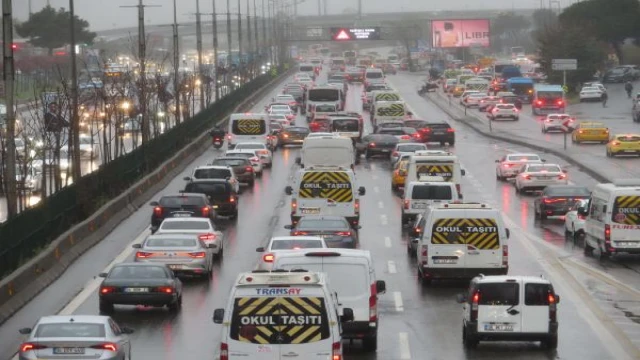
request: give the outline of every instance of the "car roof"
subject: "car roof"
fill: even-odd
[[[73,322],[80,323],[94,323],[107,324],[108,322],[109,316],[93,315],[50,315],[48,316],[43,316],[38,320],[38,324],[46,324],[69,323]]]
[[[163,222],[185,222],[189,221],[194,222],[194,221],[211,223],[210,219],[209,218],[197,217],[169,217],[171,218],[167,218],[163,219]]]
[[[306,219],[319,220],[342,220],[347,221],[344,216],[332,215],[303,215],[300,219],[299,221]]]
[[[258,150],[256,149],[241,149],[235,150],[235,149],[227,152],[227,154],[232,154],[237,153],[235,154],[244,153],[242,154],[250,153],[254,153],[255,150]]]
[[[231,169],[227,166],[223,165],[203,165],[199,166],[197,166],[193,169],[195,170],[202,169],[222,169],[229,170]]]
[[[258,142],[241,142],[243,143],[239,143],[235,146],[250,145],[258,145],[266,147],[266,144]]]
[[[506,154],[506,157],[513,156],[535,156],[540,157],[540,155],[539,154],[531,153],[509,153],[511,154]]]
[[[246,158],[242,157],[226,156],[222,156],[222,157],[217,158],[212,161],[221,160],[243,160],[250,161]],[[214,180],[212,179],[206,179],[209,180]],[[204,178],[203,180],[205,180]]]
[[[165,194],[160,197],[161,199],[167,197],[205,197],[205,194],[195,193],[182,192],[184,193],[170,194]]]
[[[270,243],[277,241],[286,241],[290,240],[301,241],[324,241],[322,237],[316,236],[275,236],[277,237],[272,237],[269,242]]]
[[[372,258],[371,254],[369,250],[356,249],[334,248],[328,248],[326,249],[301,249],[289,252],[283,253],[282,254],[278,253],[276,260],[288,257],[306,257],[310,253],[334,253],[342,255],[340,256],[353,257],[359,257],[366,258],[370,264],[372,262]]]
[[[168,234],[164,233],[166,234],[152,234],[146,237],[144,241],[151,239],[198,239],[198,235],[196,234],[182,233],[172,233]],[[189,219],[193,219],[191,218],[186,218]]]
[[[478,283],[506,283],[514,280],[518,282],[534,283],[545,284],[550,284],[550,281],[546,279],[541,277],[527,276],[513,276],[505,275],[503,276],[480,276],[475,278]]]

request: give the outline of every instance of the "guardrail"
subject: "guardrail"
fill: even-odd
[[[263,75],[214,104],[209,108],[138,149],[118,159],[47,199],[40,205],[24,212],[0,226],[0,273],[11,273],[0,281],[0,325],[62,274],[71,263],[87,250],[100,241],[120,223],[134,212],[165,186],[194,159],[205,151],[210,144],[208,129],[216,123],[226,124],[230,113],[251,109],[256,100],[292,71],[288,71],[277,77]],[[89,194],[90,198],[80,198],[84,194]],[[145,169],[154,169],[150,173]],[[80,195],[81,186],[85,186]]]

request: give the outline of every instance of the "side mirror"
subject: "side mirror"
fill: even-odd
[[[296,157],[295,162],[296,164],[300,165],[301,163],[301,159],[300,157]]]
[[[506,230],[505,228],[506,234],[507,239],[511,238],[510,237],[510,229],[507,228]]]
[[[555,295],[555,303],[558,304],[560,303],[560,297],[559,295]]]
[[[359,187],[358,192],[359,196],[363,196],[366,194],[366,190],[365,187],[361,187],[363,186]]]
[[[408,110],[407,115],[412,116],[413,116],[413,112],[409,111]]]
[[[192,180],[191,177],[184,177],[183,180],[186,181],[191,181]]]
[[[465,169],[461,169],[461,175],[464,176],[466,175],[466,170]]]
[[[293,225],[289,225],[291,224],[287,225],[284,225],[284,228],[289,230],[293,229]]]
[[[222,324],[224,319],[224,314],[225,310],[223,309],[215,309],[213,315],[213,322],[217,324]]]
[[[263,247],[258,247],[257,249],[256,247],[256,252],[261,252],[259,253],[264,252],[265,252],[265,248]]]
[[[155,206],[153,207],[158,206],[159,206],[159,203],[157,201],[153,201],[148,204],[151,206]]]
[[[343,310],[343,314],[341,317],[340,321],[343,322],[349,322],[354,320],[354,314],[352,309],[350,308],[344,308]]]
[[[19,331],[20,334],[27,335],[31,333],[32,331],[32,329],[30,328],[21,328]]]
[[[133,243],[132,248],[137,249],[141,249],[142,247],[142,245],[138,243],[139,244],[134,244]]]
[[[124,334],[133,334],[135,332],[134,329],[126,327],[121,327],[121,332]]]
[[[467,298],[465,294],[457,294],[456,299],[457,302],[461,304],[465,303],[467,302]]]
[[[106,278],[108,274],[105,272],[101,273],[99,273],[98,276],[102,278]]]
[[[292,195],[293,191],[293,188],[290,186],[286,186],[285,189],[285,193],[288,195]]]
[[[386,291],[386,285],[385,281],[379,280],[377,281],[376,282],[376,289],[377,293],[385,293]]]

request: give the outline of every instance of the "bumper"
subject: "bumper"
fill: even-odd
[[[548,206],[541,206],[540,210],[542,214],[546,214],[548,216],[564,216],[570,210],[570,206],[565,206],[551,207],[547,205]]]
[[[357,339],[365,337],[374,336],[377,334],[377,323],[371,323],[368,321],[351,321],[342,323],[342,338],[351,339]],[[375,326],[370,326],[370,324],[375,324]]]
[[[537,341],[546,340],[551,335],[556,335],[558,332],[558,322],[549,322],[549,331],[546,333],[527,333],[505,332],[478,332],[478,326],[477,322],[467,322],[466,326],[466,330],[471,335],[482,341]]]
[[[177,294],[168,294],[155,293],[151,294],[109,294],[99,296],[100,300],[105,301],[112,304],[127,305],[161,306],[175,302],[177,299]]]
[[[508,271],[508,267],[494,268],[437,268],[420,266],[420,272],[423,278],[428,279],[471,279],[481,274],[488,275],[507,275]]]
[[[423,136],[425,140],[425,142],[446,142],[450,143],[455,141],[455,134],[454,136],[448,135],[435,135],[431,134],[433,135]]]
[[[239,183],[247,183],[254,180],[254,173],[252,172],[250,173],[246,173],[238,175],[236,175]]]
[[[611,149],[611,153],[615,155],[625,155],[636,154],[640,154],[640,149]]]
[[[238,209],[236,204],[227,203],[223,203],[225,204],[217,204],[213,206],[217,206],[219,207],[215,208],[217,214],[224,216],[225,215],[237,213]]]
[[[345,217],[349,223],[353,226],[359,225],[359,216],[345,216]],[[292,224],[296,224],[300,220],[301,216],[297,215],[291,215],[291,220]]]

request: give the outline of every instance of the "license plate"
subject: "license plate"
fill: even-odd
[[[172,213],[173,217],[192,217],[192,213]]]
[[[320,208],[302,208],[301,210],[302,214],[319,214],[320,212]]]
[[[387,153],[391,151],[388,149],[382,149],[383,154],[384,153]]]
[[[433,263],[436,264],[455,264],[457,263],[457,259],[433,259]]]
[[[168,265],[169,268],[173,270],[177,270],[182,269],[182,265]]]
[[[85,348],[79,347],[58,347],[53,349],[53,353],[56,354],[84,354],[85,352]]]
[[[427,205],[425,204],[418,203],[416,204],[412,204],[412,208],[415,209],[426,209]]]
[[[487,331],[496,331],[509,332],[513,331],[513,325],[511,324],[485,324],[484,326],[484,330]]]
[[[622,241],[618,241],[617,243],[616,241],[616,245],[622,247],[638,247],[639,243],[637,242]]]
[[[147,288],[125,288],[124,291],[128,293],[145,293],[149,291],[149,289]]]
[[[217,205],[213,205],[214,210],[215,209],[218,209],[220,207]]]

